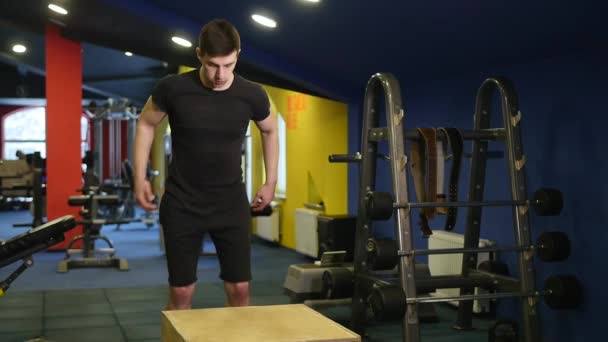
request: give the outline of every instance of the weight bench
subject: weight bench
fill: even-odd
[[[4,280],[0,282],[0,297],[9,289],[11,283],[29,267],[33,265],[32,255],[37,252],[45,250],[49,247],[65,240],[64,232],[73,229],[76,225],[75,218],[70,215],[66,215],[5,241],[0,244],[0,268],[13,263],[23,258],[23,264]]]

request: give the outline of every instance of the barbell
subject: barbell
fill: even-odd
[[[377,220],[387,220],[391,218],[395,209],[404,208],[463,207],[505,206],[531,206],[539,216],[555,216],[560,214],[563,207],[563,198],[562,193],[558,189],[546,188],[541,188],[534,193],[532,200],[512,200],[492,201],[470,202],[456,201],[458,202],[441,202],[395,203],[392,194],[387,192],[368,192],[365,199],[367,215],[372,219]]]
[[[516,251],[520,252],[529,251],[534,251],[543,262],[554,262],[566,260],[569,256],[571,251],[571,245],[567,234],[559,231],[547,231],[539,235],[535,244],[530,246],[507,246],[503,247],[497,246],[474,248],[424,249],[426,250],[413,250],[408,254],[417,255],[456,254],[469,252],[473,253],[496,252],[511,252]],[[408,253],[399,251],[395,240],[386,238],[369,238],[366,243],[367,261],[368,266],[374,270],[387,270],[392,269],[399,263],[399,257]]]
[[[579,306],[582,302],[583,296],[582,291],[582,287],[576,276],[567,274],[552,275],[545,280],[543,290],[530,293],[509,292],[465,295],[456,296],[430,297],[406,298],[405,293],[401,287],[393,284],[387,285],[373,286],[367,299],[375,318],[380,321],[385,321],[399,319],[403,318],[408,304],[448,302],[457,301],[466,301],[482,299],[515,298],[528,298],[533,297],[537,298],[542,297],[547,305],[554,310],[573,309]]]

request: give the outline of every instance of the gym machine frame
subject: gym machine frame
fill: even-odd
[[[119,258],[114,255],[116,251],[114,245],[110,239],[100,233],[103,225],[114,224],[125,224],[131,222],[127,220],[115,220],[101,219],[97,218],[98,209],[100,205],[107,205],[111,206],[120,204],[120,198],[116,195],[103,195],[97,194],[98,188],[94,187],[87,189],[83,189],[84,195],[69,196],[68,201],[69,206],[84,206],[79,212],[83,219],[75,222],[84,226],[84,233],[73,237],[66,249],[66,257],[58,263],[57,272],[64,273],[74,268],[101,267],[114,267],[121,271],[129,271],[127,259],[123,258]],[[108,248],[95,249],[95,240],[103,240],[108,246]],[[80,248],[71,248],[77,241],[82,241],[84,247]],[[72,258],[73,255],[81,255],[81,258]],[[102,254],[108,257],[97,257]]]
[[[122,155],[122,122],[126,120],[127,154],[126,159],[133,161],[133,149],[132,147],[136,130],[137,112],[136,108],[128,105],[127,99],[121,99],[117,100],[109,98],[105,106],[101,107],[93,106],[93,112],[89,111],[93,121],[95,135],[94,158],[94,165],[95,171],[102,185],[106,179],[115,182],[121,179]],[[104,151],[104,121],[108,121],[108,150]],[[108,151],[108,178],[104,178],[104,153]]]
[[[377,73],[370,78],[365,91],[362,136],[362,154],[354,157],[334,157],[332,161],[361,161],[361,168],[354,262],[354,291],[352,302],[351,328],[360,334],[364,334],[366,318],[367,290],[372,277],[366,262],[366,242],[370,235],[372,221],[366,208],[367,194],[374,191],[376,175],[377,147],[379,141],[388,139],[391,175],[394,195],[395,238],[398,246],[399,264],[399,282],[407,299],[402,325],[404,342],[420,342],[420,332],[417,303],[460,300],[456,329],[467,329],[472,327],[472,300],[483,296],[491,298],[521,297],[521,307],[524,342],[540,342],[540,324],[537,305],[540,292],[535,292],[535,275],[532,254],[526,247],[531,246],[529,211],[530,202],[526,200],[527,189],[524,171],[525,161],[521,140],[520,122],[521,118],[516,94],[509,80],[498,78],[487,78],[478,90],[474,120],[474,129],[463,134],[464,139],[473,140],[468,203],[459,206],[467,206],[467,214],[463,249],[452,249],[450,253],[463,253],[462,276],[444,277],[432,277],[424,281],[429,288],[461,287],[461,296],[446,298],[417,298],[417,283],[414,270],[416,255],[435,253],[414,250],[410,211],[413,206],[409,204],[407,177],[408,162],[405,150],[405,138],[412,140],[422,138],[415,130],[405,132],[403,128],[404,112],[399,84],[392,74]],[[484,285],[488,280],[488,275],[476,271],[482,207],[489,140],[504,141],[506,145],[512,201],[493,204],[500,205],[509,205],[513,207],[514,232],[517,246],[520,279],[490,275],[491,279],[498,289],[507,292],[485,295],[473,295],[474,286]],[[493,92],[499,91],[504,121],[504,128],[489,128]],[[384,92],[384,107],[387,117],[387,128],[378,128],[381,108],[381,92]],[[438,139],[447,138],[438,132]]]
[[[12,226],[16,228],[25,227],[30,227],[35,228],[44,224],[45,208],[42,207],[45,206],[46,184],[45,186],[43,179],[43,163],[40,152],[35,152],[32,159],[33,171],[33,183],[31,188],[32,196],[32,200],[31,204],[33,207],[32,213],[33,219],[31,223],[16,223]]]

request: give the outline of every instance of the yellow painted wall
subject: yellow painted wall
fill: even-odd
[[[280,244],[290,248],[295,248],[295,235],[294,226],[295,209],[304,207],[304,203],[324,203],[325,207],[324,213],[328,215],[347,214],[347,164],[332,164],[328,163],[328,154],[346,154],[348,149],[347,144],[348,135],[347,104],[269,86],[264,86],[276,111],[285,119],[287,127],[287,146],[280,146],[281,149],[286,148],[287,168],[286,200],[276,200],[281,203],[281,223],[283,235]],[[259,131],[255,128],[251,130],[253,155],[252,162],[254,193],[263,182],[264,174],[262,152]]]

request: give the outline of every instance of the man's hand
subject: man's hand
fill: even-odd
[[[254,197],[252,205],[252,211],[262,211],[265,207],[269,205],[274,198],[275,189],[275,185],[264,184],[259,190]]]
[[[150,211],[156,209],[156,205],[154,201],[155,196],[154,196],[150,182],[148,180],[144,180],[144,181],[136,183],[136,197],[138,204],[145,210]]]

